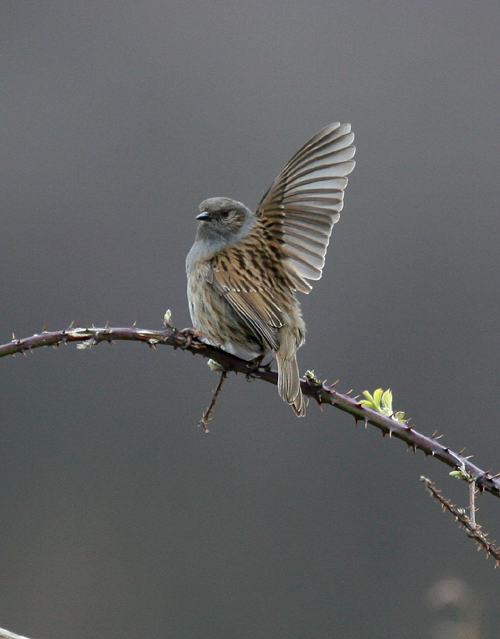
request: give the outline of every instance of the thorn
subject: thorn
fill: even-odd
[[[360,395],[358,395],[354,397],[354,400],[357,401],[359,399]]]
[[[440,434],[442,435],[439,435],[435,437],[434,438],[434,439],[439,440],[444,436],[444,434]]]
[[[47,326],[45,322],[42,329],[42,333],[45,333],[47,328]]]
[[[110,327],[109,326],[109,320],[110,319],[106,320],[105,327],[106,328]]]
[[[132,325],[132,327],[136,327],[137,323],[137,321],[134,321]],[[208,432],[207,430],[206,432]]]
[[[349,390],[346,394],[346,395],[350,395],[353,391],[353,389]]]
[[[470,456],[466,456],[465,459],[468,460],[474,457],[474,455],[468,455]]]
[[[329,388],[329,390],[331,390],[338,384],[340,380],[338,378]]]
[[[13,331],[12,336],[12,341],[15,341],[16,339],[16,337]]]
[[[71,322],[68,328],[68,329],[72,329],[72,328],[74,324],[74,320],[72,321]]]
[[[464,451],[465,451],[466,447],[463,447],[458,453],[458,455],[463,455]]]
[[[366,430],[368,426],[368,420],[365,419],[364,422],[364,426]]]

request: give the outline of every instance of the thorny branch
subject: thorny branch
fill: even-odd
[[[495,567],[500,567],[500,548],[495,546],[495,542],[490,542],[487,538],[487,533],[483,533],[480,526],[475,521],[473,502],[471,508],[471,516],[469,517],[465,514],[465,510],[455,506],[448,500],[443,497],[440,492],[430,480],[422,476],[421,481],[425,484],[428,491],[431,495],[441,503],[443,510],[447,510],[454,515],[455,518],[466,531],[468,536],[474,539],[478,545],[478,549],[482,548],[486,549],[487,557],[491,554],[496,561]],[[474,491],[474,483],[471,481],[470,485]]]
[[[162,330],[148,330],[135,327],[113,328],[107,326],[102,328],[69,328],[61,331],[43,332],[24,339],[17,339],[14,335],[12,341],[0,347],[0,357],[22,353],[44,346],[58,346],[72,342],[79,342],[78,348],[88,348],[105,341],[110,343],[116,340],[142,341],[155,349],[158,345],[166,345],[192,352],[215,361],[226,371],[249,375],[249,363],[217,347],[205,344],[195,332],[189,329],[179,330],[169,326]],[[472,463],[469,458],[462,455],[441,444],[436,434],[429,437],[418,432],[409,424],[381,414],[362,405],[348,394],[340,394],[335,389],[335,383],[329,386],[309,374],[305,379],[301,379],[301,388],[304,395],[315,400],[321,405],[328,404],[352,415],[356,421],[372,425],[381,430],[382,434],[402,440],[415,452],[419,450],[439,460],[455,470],[460,471],[469,476],[479,489],[500,497],[500,474],[493,475],[490,471],[485,471]],[[260,366],[251,370],[251,376],[272,384],[277,385],[277,373],[266,367]]]

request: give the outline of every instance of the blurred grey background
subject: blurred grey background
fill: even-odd
[[[477,465],[500,472],[500,451],[496,399],[499,385],[500,13],[498,2],[297,1],[49,1],[3,0],[0,6],[1,143],[0,147],[1,273],[0,342],[75,323],[156,328],[169,307],[176,327],[189,326],[183,264],[194,237],[198,202],[207,197],[225,194],[253,207],[293,153],[321,127],[336,120],[351,122],[356,135],[358,165],[351,177],[341,221],[334,230],[323,278],[303,303],[309,338],[299,357],[300,366],[338,383],[341,391],[392,387],[395,409],[404,410],[425,434],[440,429],[448,446],[474,453]],[[430,636],[433,619],[425,595],[439,579],[464,579],[483,605],[483,638],[500,636],[499,575],[425,492],[418,476],[429,475],[458,505],[467,505],[466,487],[448,477],[448,468],[360,426],[342,412],[310,405],[307,417],[298,421],[271,386],[230,376],[207,435],[196,427],[218,379],[201,359],[163,347],[154,352],[138,344],[119,343],[80,352],[73,346],[0,361],[0,626],[36,639],[103,637],[228,638],[418,638]],[[495,539],[500,537],[500,503],[489,495],[479,498],[479,520]]]

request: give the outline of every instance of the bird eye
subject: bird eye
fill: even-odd
[[[231,213],[231,211],[229,210],[222,210],[221,212],[220,210],[220,215],[221,219],[226,220],[228,219]]]

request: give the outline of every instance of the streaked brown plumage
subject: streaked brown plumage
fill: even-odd
[[[240,202],[226,198],[211,198],[200,204],[199,224],[195,242],[187,258],[188,296],[191,318],[195,329],[199,331],[211,342],[233,353],[248,358],[273,353],[278,364],[278,391],[283,400],[292,405],[298,417],[305,415],[305,402],[301,392],[296,352],[305,341],[305,327],[295,290],[308,294],[312,287],[307,280],[320,280],[333,224],[338,220],[348,175],[354,167],[353,157],[355,150],[349,124],[334,123],[324,128],[306,143],[290,161],[264,196],[254,214]]]

